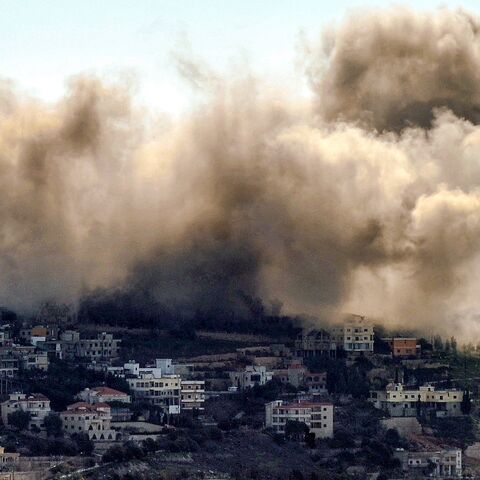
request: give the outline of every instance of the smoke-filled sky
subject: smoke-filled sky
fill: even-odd
[[[358,9],[327,26],[320,21],[317,36],[299,38],[294,59],[297,81],[283,83],[257,71],[248,58],[239,58],[226,69],[193,48],[172,50],[170,61],[191,93],[192,103],[171,118],[156,104],[143,101],[142,78],[125,72],[82,72],[67,79],[65,92],[56,102],[33,90],[35,77],[0,81],[0,304],[27,309],[48,298],[72,302],[95,288],[127,288],[150,292],[159,303],[184,315],[237,308],[239,293],[261,298],[266,305],[282,303],[284,313],[304,313],[325,318],[347,311],[369,315],[394,325],[411,326],[464,336],[480,333],[476,320],[480,305],[477,295],[480,257],[480,18],[462,9],[414,10],[404,7]],[[70,49],[70,63],[75,66],[75,48]],[[269,44],[268,31],[262,41]]]
[[[1,75],[12,79],[32,95],[49,100],[56,100],[64,93],[65,79],[72,75],[85,72],[109,78],[119,72],[131,74],[137,86],[136,96],[141,101],[176,116],[189,109],[195,97],[184,83],[179,81],[175,66],[172,62],[172,52],[180,51],[193,53],[218,69],[225,70],[240,59],[246,59],[254,69],[271,83],[288,84],[297,91],[304,86],[296,68],[296,57],[299,40],[303,35],[316,39],[323,28],[341,20],[347,12],[400,3],[425,10],[445,6],[456,7],[461,6],[479,14],[480,8],[477,0],[404,0],[400,2],[381,0],[338,0],[331,2],[319,0],[102,0],[1,0],[0,5],[0,31]]]

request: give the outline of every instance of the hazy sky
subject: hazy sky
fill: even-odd
[[[384,1],[372,1],[338,0],[331,2],[316,0],[38,0],[0,0],[0,75],[14,80],[24,91],[51,101],[62,94],[66,78],[76,73],[89,72],[108,77],[119,72],[131,73],[136,78],[141,101],[171,113],[180,113],[190,103],[189,88],[177,77],[172,60],[172,51],[190,52],[208,62],[212,67],[221,69],[240,61],[247,60],[254,70],[278,82],[299,82],[295,72],[295,49],[301,31],[310,38],[316,37],[324,26],[340,19],[349,9],[389,4]],[[479,0],[451,1],[418,0],[393,3],[414,4],[417,8],[430,9],[443,5],[464,7],[473,11],[480,11]]]

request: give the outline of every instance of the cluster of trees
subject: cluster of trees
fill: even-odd
[[[22,383],[27,391],[41,393],[50,399],[52,409],[59,411],[65,410],[68,405],[74,403],[76,394],[82,390],[93,385],[99,385],[104,384],[112,388],[129,393],[129,387],[127,382],[123,379],[90,370],[82,366],[73,365],[61,360],[55,360],[50,362],[49,367],[47,372],[36,370],[25,370],[20,372]]]
[[[111,447],[103,454],[102,458],[103,462],[107,463],[114,462],[120,462],[127,461],[135,459],[141,459],[145,457],[148,452],[146,449],[140,447],[132,442],[127,442],[122,445],[115,445]]]
[[[400,462],[394,456],[395,449],[401,447],[403,448],[407,446],[406,442],[401,438],[396,430],[390,429],[386,431],[380,430],[376,435],[360,438],[348,430],[340,428],[335,433],[334,438],[327,440],[322,440],[329,446],[330,452],[325,458],[321,453],[317,460],[324,466],[328,468],[335,469],[339,472],[344,471],[346,467],[355,465],[370,468],[381,469],[383,478],[391,478],[384,475],[388,472],[392,472],[400,467]],[[335,452],[334,456],[330,455],[333,449]]]
[[[366,374],[374,367],[366,357],[358,357],[353,365],[348,367],[344,359],[334,359],[326,357],[315,357],[306,359],[306,363],[311,372],[318,372],[327,371],[327,389],[330,393],[339,394],[349,394],[356,398],[369,398],[370,383]]]
[[[142,442],[141,446],[130,441],[120,445],[116,445],[108,449],[101,459],[105,462],[122,462],[134,459],[141,459],[152,453],[159,451],[166,451],[174,453],[181,452],[197,452],[208,442],[221,442],[224,438],[221,430],[215,427],[207,428],[195,424],[192,428],[181,430],[176,430],[156,440],[148,438]]]
[[[81,455],[90,456],[93,452],[94,446],[86,434],[82,433],[73,434],[70,438],[56,437],[51,437],[44,439],[28,435],[24,435],[17,433],[10,433],[3,441],[3,445],[7,452],[15,452],[19,443],[22,447],[22,451],[28,450],[28,455],[35,456],[49,456],[53,455],[76,456]]]
[[[458,346],[456,338],[453,336],[448,339],[448,337],[444,342],[442,338],[442,337],[438,335],[434,337],[433,342],[433,346],[434,350],[439,351],[444,351],[448,353],[456,353],[457,351],[457,346]]]
[[[31,420],[31,416],[29,412],[25,412],[21,410],[17,410],[19,411],[12,412],[7,415],[9,424],[15,428],[19,431],[23,431],[27,429]]]
[[[44,423],[47,435],[47,439],[42,440],[40,439],[29,437],[22,438],[22,442],[26,443],[32,455],[62,455],[73,456],[81,454],[90,455],[93,451],[93,444],[87,435],[83,433],[76,433],[65,439],[61,419],[54,411],[45,417]],[[29,428],[31,417],[30,413],[19,410],[8,414],[8,423],[17,430],[20,434]],[[15,441],[9,445],[10,451],[15,451]]]
[[[18,410],[8,414],[8,421],[10,425],[20,432],[28,429],[30,423],[31,417],[31,413],[20,410]],[[46,416],[44,421],[46,432],[48,437],[62,437],[63,435],[62,422],[59,416],[53,412]],[[32,428],[37,426],[34,425]]]
[[[430,426],[434,431],[437,437],[454,441],[459,443],[463,448],[472,443],[476,440],[475,429],[474,422],[470,416],[466,416],[464,417],[450,417],[425,419],[424,422]]]
[[[228,300],[199,309],[191,316],[185,316],[182,312],[173,310],[160,302],[149,290],[130,288],[109,289],[99,289],[89,293],[81,299],[78,314],[78,321],[85,323],[107,324],[135,328],[142,327],[147,328],[176,329],[180,324],[182,331],[193,332],[197,329],[247,333],[284,335],[293,336],[298,332],[299,323],[297,319],[282,315],[281,310],[282,306],[280,302],[274,302],[270,305],[266,305],[260,298],[249,295],[241,291],[234,292]]]

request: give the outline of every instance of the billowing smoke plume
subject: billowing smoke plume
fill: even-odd
[[[398,130],[408,125],[430,126],[433,118],[433,109],[437,107],[447,107],[457,115],[478,124],[480,117],[480,23],[478,18],[463,11],[452,12],[447,10],[441,10],[436,13],[415,13],[407,9],[397,8],[393,10],[373,11],[365,14],[352,16],[336,30],[325,32],[322,49],[310,65],[309,71],[314,90],[320,95],[320,108],[329,120],[362,121],[380,130]]]
[[[245,295],[282,303],[286,312],[318,315],[344,311],[363,313],[405,326],[433,325],[442,332],[470,328],[480,305],[476,293],[480,263],[480,129],[476,110],[480,104],[480,45],[477,19],[463,12],[440,11],[429,15],[398,9],[362,14],[329,32],[320,49],[312,48],[307,63],[314,94],[311,107],[287,92],[274,92],[250,77],[213,81],[202,103],[175,125],[157,125],[133,102],[127,86],[110,86],[92,78],[75,78],[65,99],[53,107],[22,97],[6,83],[0,89],[0,303],[15,307],[32,307],[45,298],[73,301],[93,289],[122,287],[147,293],[162,307],[182,315],[239,308]]]

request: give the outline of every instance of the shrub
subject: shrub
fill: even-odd
[[[334,438],[330,440],[329,444],[331,448],[353,448],[355,444],[353,436],[349,433],[343,430],[339,430],[334,434]]]
[[[45,418],[44,423],[47,435],[48,436],[53,436],[57,437],[63,434],[62,428],[63,426],[62,421],[59,416],[53,413],[49,413]]]
[[[215,427],[211,427],[208,431],[208,435],[210,439],[215,441],[219,441],[223,440],[223,434],[221,430],[219,428]]]
[[[120,462],[124,460],[125,456],[125,453],[124,448],[118,445],[115,445],[111,447],[103,454],[102,459],[102,461],[106,463],[113,462]]]
[[[17,430],[21,431],[25,430],[28,426],[31,418],[30,413],[19,410],[8,414],[8,421],[9,425],[14,426]]]

